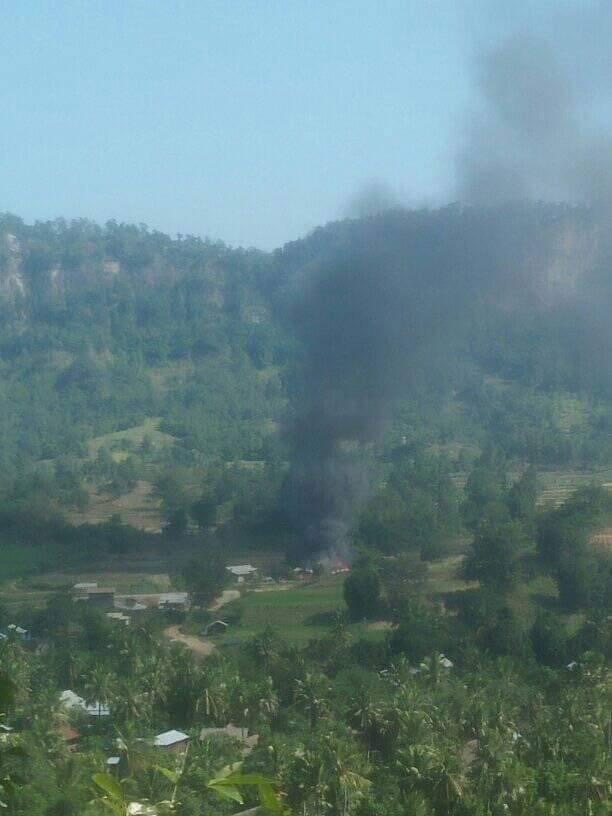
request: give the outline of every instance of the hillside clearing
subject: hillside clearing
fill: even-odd
[[[118,431],[102,435],[91,439],[88,444],[89,457],[94,458],[102,448],[114,449],[123,445],[136,447],[141,446],[147,438],[153,447],[158,448],[172,446],[176,441],[174,437],[159,430],[161,417],[148,417],[142,424]]]

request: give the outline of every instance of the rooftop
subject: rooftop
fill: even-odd
[[[177,592],[169,592],[160,594],[159,599],[159,604],[179,604],[186,603],[188,599],[188,593],[183,591]]]
[[[154,739],[154,745],[157,747],[165,747],[176,744],[190,739],[189,735],[177,730],[173,729],[157,735]]]
[[[242,565],[235,565],[227,566],[227,570],[229,570],[233,575],[238,576],[242,576],[250,574],[258,570],[257,568],[249,564]]]

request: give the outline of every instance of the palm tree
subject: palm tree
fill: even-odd
[[[88,702],[97,703],[98,709],[98,716],[100,716],[103,704],[107,704],[111,698],[115,687],[115,680],[114,676],[103,664],[97,663],[91,669],[85,683],[86,698]]]
[[[370,785],[370,781],[362,773],[367,769],[361,757],[338,740],[328,737],[325,741],[325,747],[324,756],[326,773],[329,779],[328,788],[335,803],[336,812],[341,816],[347,816],[353,806],[365,793]]]
[[[269,724],[273,719],[277,713],[279,708],[279,700],[274,687],[273,682],[271,677],[267,677],[253,688],[254,695],[254,699],[251,705],[251,711],[260,719]]]
[[[143,725],[150,723],[152,711],[148,695],[139,686],[136,681],[130,678],[123,678],[117,684],[113,704],[113,708],[117,721],[121,723],[133,723],[139,721]]]
[[[288,803],[292,811],[296,813],[300,811],[305,816],[321,816],[329,812],[332,805],[324,758],[320,750],[303,749],[295,752],[289,764],[282,771],[282,782],[287,794]]]
[[[304,680],[295,680],[295,702],[308,716],[311,730],[315,729],[320,719],[328,709],[328,703],[327,696],[330,690],[327,679],[324,675],[317,673],[306,673]]]
[[[462,774],[460,760],[454,744],[448,745],[438,743],[435,747],[431,745],[413,745],[400,752],[397,762],[401,772],[402,785],[406,792],[413,790],[421,792],[432,802],[438,816],[450,816],[457,811],[463,798],[465,781]]]

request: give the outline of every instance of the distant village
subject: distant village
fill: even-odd
[[[193,603],[189,592],[178,590],[155,593],[118,593],[115,587],[88,580],[75,583],[70,591],[73,602],[102,612],[108,620],[122,626],[129,626],[139,615],[155,609],[163,612],[186,613]],[[88,730],[89,724],[111,718],[110,705],[98,700],[87,699],[72,689],[65,689],[58,694],[58,707],[61,714],[55,731],[69,750],[77,750],[84,730]],[[235,589],[231,597],[239,597],[239,591],[264,591],[278,584],[309,583],[324,570],[322,563],[312,567],[297,567],[290,569],[286,577],[274,578],[268,575],[261,575],[258,567],[248,563],[227,565]],[[247,756],[257,744],[259,736],[229,723],[223,727],[202,728],[200,739],[221,738],[236,740],[241,744],[242,755]],[[188,750],[190,736],[179,730],[170,729],[142,742],[151,748],[180,756]],[[29,630],[16,623],[10,623],[0,633],[0,641],[13,639],[37,647],[37,640]],[[124,764],[126,747],[121,738],[116,738],[117,752],[107,758],[107,768],[110,773],[120,774]],[[223,636],[231,624],[220,617],[205,624],[200,633],[201,637]],[[337,575],[351,571],[346,564],[338,563],[331,570],[327,563],[325,569],[329,574]],[[8,732],[13,730],[4,724],[2,730]]]

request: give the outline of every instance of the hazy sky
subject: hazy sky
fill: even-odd
[[[2,4],[0,94],[0,207],[30,220],[60,216],[142,222],[163,231],[201,234],[236,244],[273,248],[345,213],[350,198],[372,179],[388,184],[403,200],[435,203],[453,197],[456,147],[474,99],[473,50],[525,26],[550,28],[552,10],[598,4],[524,0],[519,13],[497,0],[375,0],[252,0],[191,0],[104,0],[100,2],[9,0]]]

